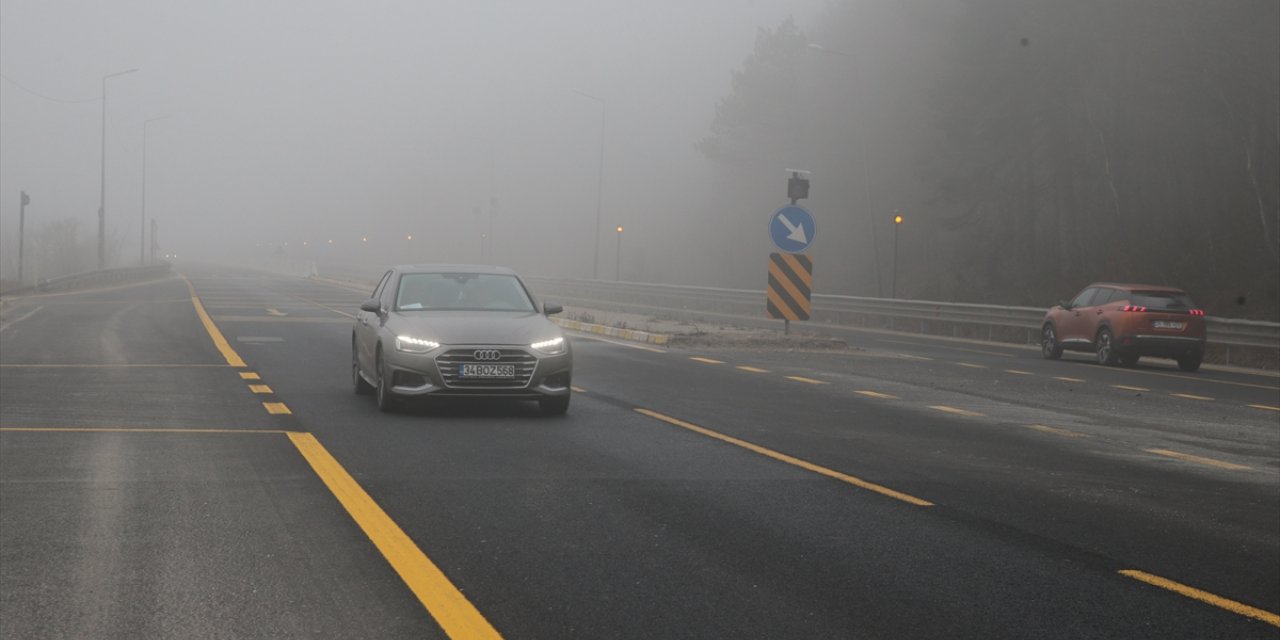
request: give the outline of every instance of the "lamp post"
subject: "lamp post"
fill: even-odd
[[[615,259],[615,281],[620,281],[620,268],[622,248],[622,243],[624,227],[621,225],[616,226],[617,245]]]
[[[894,225],[893,264],[891,297],[896,299],[896,288],[898,245],[898,231],[900,226],[903,222],[904,218],[899,211],[896,211],[893,219]]]
[[[599,154],[597,190],[597,202],[595,222],[595,234],[593,240],[593,279],[598,279],[600,229],[602,205],[603,172],[604,168],[604,146],[606,126],[606,103],[603,99],[575,88],[574,93],[592,100],[599,102],[601,110],[601,128],[599,140]]]
[[[166,119],[170,116],[165,115],[146,120],[143,124],[143,147],[142,180],[141,220],[140,231],[140,264],[145,265],[147,261],[146,258],[146,214],[147,192],[146,184],[147,180],[147,151],[148,127],[151,123]]]
[[[101,169],[99,218],[98,241],[98,269],[105,269],[105,211],[106,171],[105,167],[106,157],[106,142],[107,80],[111,78],[135,72],[140,69],[134,68],[123,71],[109,74],[102,77],[102,109],[101,132]]]
[[[30,202],[30,196],[21,190],[20,195],[20,209],[19,232],[18,255],[18,285],[20,288],[23,284],[24,248],[25,226],[25,208]]]

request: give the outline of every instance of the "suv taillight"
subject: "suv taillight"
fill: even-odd
[[[1125,312],[1143,312],[1147,311],[1147,308],[1143,306],[1129,305],[1125,305],[1121,310]]]
[[[1189,314],[1193,316],[1204,316],[1205,314],[1204,310],[1198,309],[1193,309],[1189,311]]]

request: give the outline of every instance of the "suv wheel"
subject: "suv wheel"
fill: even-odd
[[[1095,342],[1097,363],[1108,366],[1114,366],[1119,362],[1119,358],[1114,346],[1113,334],[1110,329],[1104,327],[1098,331]]]
[[[1056,339],[1055,327],[1051,324],[1045,324],[1042,330],[1042,354],[1044,358],[1053,360],[1058,359],[1062,356],[1063,349]]]

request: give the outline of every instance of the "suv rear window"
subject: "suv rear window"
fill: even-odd
[[[1130,297],[1131,304],[1145,307],[1149,310],[1188,311],[1196,307],[1186,293],[1175,292],[1153,291],[1133,291]]]

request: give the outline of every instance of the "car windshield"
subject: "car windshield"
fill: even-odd
[[[1187,310],[1195,308],[1188,295],[1178,292],[1154,291],[1136,291],[1131,294],[1131,304],[1145,307],[1149,310]]]
[[[401,276],[396,297],[396,311],[434,310],[439,311],[486,311],[535,312],[534,304],[516,277],[510,275],[466,273],[412,273]]]

